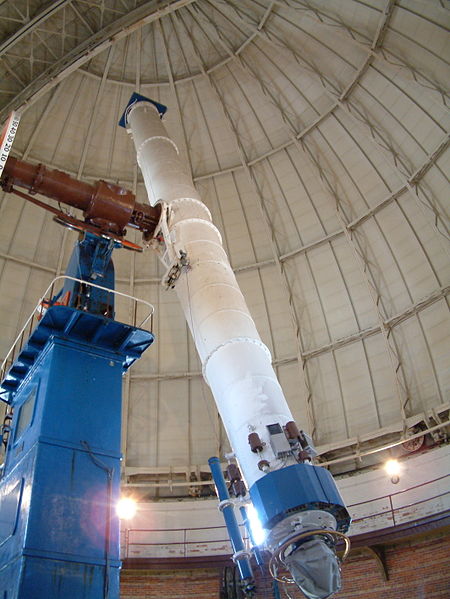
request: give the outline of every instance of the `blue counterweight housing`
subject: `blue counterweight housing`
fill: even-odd
[[[321,510],[332,514],[337,521],[337,531],[344,533],[348,530],[351,519],[334,481],[327,469],[309,464],[302,463],[289,466],[279,470],[272,471],[254,483],[250,489],[250,495],[263,527],[270,530],[279,522],[294,513],[309,510]]]

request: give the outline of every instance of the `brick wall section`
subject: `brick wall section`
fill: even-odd
[[[401,544],[388,546],[385,553],[390,580],[384,581],[374,556],[363,550],[359,550],[349,557],[343,567],[344,590],[335,595],[335,599],[450,599],[450,535],[443,534],[428,540],[407,541]],[[164,571],[152,571],[124,570],[122,574],[121,591],[121,599],[218,599],[221,573],[216,569],[207,569]],[[271,593],[264,592],[256,596],[262,599],[269,599]],[[301,597],[300,593],[292,593],[296,597]]]
[[[389,581],[384,581],[374,557],[367,553],[350,558],[344,563],[343,572],[343,590],[334,597],[338,599],[450,599],[450,535],[444,535],[428,540],[410,541],[401,545],[387,547],[385,553],[389,577]]]
[[[194,570],[160,571],[146,570],[123,570],[121,577],[121,586],[120,599],[218,599],[221,576],[221,571],[217,569],[196,569]]]

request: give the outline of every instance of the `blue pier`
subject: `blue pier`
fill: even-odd
[[[75,247],[67,272],[68,277],[59,293],[45,304],[44,313],[34,330],[27,331],[29,337],[21,340],[19,351],[0,384],[0,399],[8,404],[8,417],[3,428],[6,451],[0,479],[0,599],[118,599],[120,566],[119,545],[119,522],[115,511],[120,489],[122,390],[122,375],[154,341],[153,333],[114,320],[114,270],[111,258],[113,242],[87,234]]]
[[[100,314],[84,312],[72,307],[55,305],[49,308],[26,343],[0,386],[0,397],[13,407],[13,415],[0,487],[0,598],[5,599],[119,599],[119,523],[115,511],[120,482],[121,397],[122,375],[153,341],[153,335],[148,331],[120,323]]]

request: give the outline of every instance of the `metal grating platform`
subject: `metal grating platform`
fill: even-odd
[[[69,307],[63,306],[54,306],[48,309],[20,351],[6,375],[0,384],[0,399],[9,403],[9,395],[15,393],[35,362],[37,357],[44,349],[50,339],[56,336],[69,339],[92,346],[114,352],[122,356],[124,373],[154,341],[154,336],[151,332],[101,316],[92,314]]]

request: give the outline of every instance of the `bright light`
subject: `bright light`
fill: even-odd
[[[263,543],[266,537],[266,532],[262,525],[260,521],[256,510],[253,505],[249,504],[246,507],[249,523],[252,534],[253,540],[256,545],[259,545]]]
[[[122,497],[118,502],[116,506],[116,512],[119,519],[123,519],[128,520],[133,518],[136,513],[137,509],[137,505],[135,500],[130,497]]]
[[[387,474],[392,477],[397,477],[401,472],[401,466],[397,459],[390,459],[385,463],[384,468]]]
[[[400,479],[400,475],[402,468],[401,464],[395,459],[390,459],[385,463],[384,468],[390,479],[393,484],[397,484]]]

